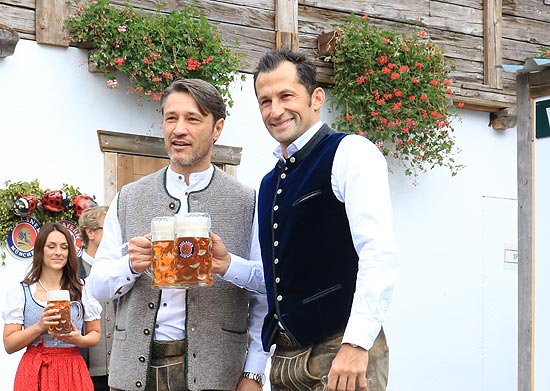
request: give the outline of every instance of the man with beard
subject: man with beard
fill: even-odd
[[[151,277],[143,272],[150,267],[152,257],[151,242],[148,236],[151,219],[161,216],[172,216],[188,212],[209,212],[212,220],[212,231],[220,235],[231,253],[247,259],[259,259],[259,250],[254,223],[255,192],[211,164],[212,147],[222,132],[226,114],[223,98],[211,84],[199,79],[182,79],[174,82],[164,91],[161,100],[165,146],[170,159],[169,166],[123,187],[112,202],[104,223],[104,236],[91,275],[93,293],[99,300],[118,299],[118,304],[109,379],[111,390],[161,391],[168,390],[260,390],[268,355],[262,351],[260,335],[261,324],[267,308],[265,295],[249,292],[216,276],[213,286],[187,289],[151,289]]]

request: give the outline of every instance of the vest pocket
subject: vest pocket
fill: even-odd
[[[338,290],[342,289],[342,284],[337,284],[322,291],[306,298],[302,299],[302,304],[307,304],[312,302],[318,300],[323,297],[329,295]]]
[[[315,190],[315,191],[308,193],[302,196],[293,202],[292,205],[293,207],[298,205],[299,204],[317,196],[319,196],[323,193],[322,192],[321,190]]]

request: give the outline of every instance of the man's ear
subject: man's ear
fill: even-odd
[[[224,118],[220,118],[214,125],[213,136],[213,143],[215,143],[218,139],[220,136],[224,126],[224,122],[225,120]]]
[[[90,240],[93,240],[95,234],[95,230],[91,228],[87,228],[85,229],[86,233],[86,234]]]
[[[324,103],[326,98],[326,95],[324,89],[320,87],[317,87],[313,92],[311,98],[311,103],[313,107],[314,110],[316,111],[320,110]]]

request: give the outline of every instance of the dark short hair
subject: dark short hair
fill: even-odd
[[[265,54],[260,60],[254,72],[254,86],[256,92],[256,82],[257,78],[260,73],[267,73],[272,71],[279,66],[282,62],[287,61],[292,63],[296,66],[297,76],[299,81],[306,89],[310,95],[318,87],[316,66],[302,53],[292,51],[286,47],[278,50],[271,51]]]
[[[164,114],[164,107],[166,100],[170,94],[177,92],[181,92],[189,94],[194,99],[203,115],[213,114],[215,124],[221,118],[226,119],[226,106],[222,96],[214,86],[208,82],[201,79],[177,79],[164,89],[161,97],[160,104],[161,113]]]

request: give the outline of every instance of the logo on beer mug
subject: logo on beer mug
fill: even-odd
[[[181,257],[185,259],[187,259],[193,256],[195,251],[195,247],[193,243],[192,242],[188,240],[183,240],[179,245],[179,252]]]

